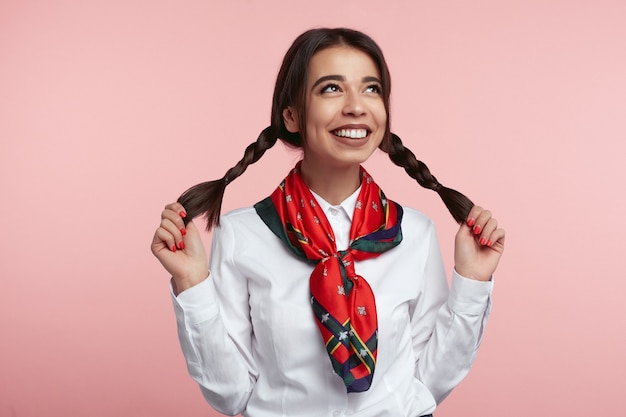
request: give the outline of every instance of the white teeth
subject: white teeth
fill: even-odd
[[[336,131],[335,130],[334,134],[341,137],[346,137],[355,139],[367,137],[367,130],[365,129],[341,129]]]

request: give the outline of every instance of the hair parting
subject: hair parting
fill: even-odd
[[[391,132],[389,140],[382,143],[381,149],[386,152],[393,163],[398,166],[404,168],[408,175],[414,179],[423,187],[437,192],[453,217],[459,223],[463,223],[474,205],[470,199],[461,193],[453,189],[443,186],[430,171],[426,164],[416,158],[414,154],[410,149],[406,148],[399,137]]]
[[[262,131],[255,142],[247,146],[244,152],[244,155],[238,163],[227,171],[223,177],[219,179],[198,184],[188,189],[179,197],[178,202],[182,204],[186,211],[187,215],[184,220],[186,224],[194,218],[200,215],[204,214],[207,223],[206,227],[209,232],[214,226],[219,225],[219,220],[223,198],[226,186],[245,172],[248,166],[258,161],[264,153],[276,143],[277,139],[277,135],[273,127],[269,126]]]

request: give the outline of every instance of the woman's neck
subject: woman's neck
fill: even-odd
[[[355,165],[344,167],[324,167],[324,169],[316,169],[308,164],[305,159],[301,165],[301,174],[302,178],[309,188],[321,197],[331,205],[338,205],[358,189],[361,182],[359,165]]]

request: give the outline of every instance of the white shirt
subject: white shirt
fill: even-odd
[[[490,310],[492,282],[481,282],[464,278],[453,272],[449,291],[433,224],[423,214],[405,207],[402,223],[403,240],[399,246],[374,259],[356,262],[355,270],[368,281],[375,295],[378,315],[378,356],[372,384],[367,392],[347,394],[342,379],[334,374],[310,305],[309,279],[313,265],[296,258],[262,221],[253,208],[243,208],[224,215],[214,232],[209,278],[175,297],[172,293],[180,343],[191,375],[199,385],[206,400],[220,413],[256,417],[284,416],[313,417],[348,415],[362,417],[404,416],[411,417],[432,413],[437,405],[466,375],[476,355]],[[316,195],[332,227],[340,250],[347,248],[349,231],[358,191],[338,206],[332,206]]]

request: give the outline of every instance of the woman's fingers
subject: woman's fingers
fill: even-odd
[[[495,218],[491,218],[487,220],[487,221],[481,231],[479,239],[479,244],[484,245],[491,246],[495,240],[492,235],[497,229],[498,224]]]
[[[474,206],[470,211],[467,218],[466,222],[469,227],[472,228],[478,223],[476,221],[479,216],[483,210],[483,208],[479,206]]]
[[[491,234],[489,239],[493,243],[488,246],[495,247],[500,246],[503,250],[505,239],[505,230],[501,228],[498,228]]]
[[[169,204],[165,206],[165,210],[173,211],[179,215],[179,217],[184,218],[186,217],[186,211],[182,205],[183,204],[177,203],[179,202],[175,202]]]
[[[490,246],[497,240],[495,236],[491,236],[497,229],[498,225],[497,221],[492,217],[492,213],[488,210],[486,210],[479,206],[474,206],[468,216],[466,223],[471,228],[471,232],[476,238],[481,246],[482,245]]]
[[[158,253],[162,250],[166,249],[170,251],[175,252],[177,248],[175,239],[170,232],[160,226],[156,231],[154,236],[153,241],[151,246],[153,254],[158,257]]]
[[[167,218],[161,219],[159,230],[165,231],[169,235],[167,241],[169,245],[167,246],[174,251],[178,248],[179,249],[184,249],[183,236],[182,229],[174,222]]]
[[[167,219],[171,221],[178,229],[183,236],[186,234],[184,218],[186,217],[186,212],[180,203],[174,203],[166,206],[161,215],[162,219]]]
[[[498,221],[494,218],[491,212],[479,206],[475,206],[471,209],[466,221],[459,229],[455,239],[455,269],[463,276],[483,281],[489,280],[496,268],[504,248],[505,230],[499,227]]]
[[[168,239],[169,246],[168,247],[174,251],[177,249],[184,249],[185,245],[183,238],[187,233],[183,218],[186,217],[186,213],[183,207],[180,203],[173,203],[166,206],[161,215],[161,222],[160,227],[171,234],[174,242],[172,242],[172,239]]]
[[[491,218],[491,213],[489,210],[485,210],[481,209],[480,212],[475,212],[475,222],[473,226],[472,231],[474,235],[480,235],[486,225]]]
[[[201,239],[200,233],[193,221],[190,221],[186,227],[186,233],[183,235],[183,239],[185,252],[194,257],[200,256],[201,257],[206,257],[206,252],[203,243]]]

